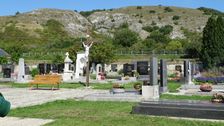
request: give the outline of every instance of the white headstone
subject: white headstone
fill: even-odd
[[[101,76],[100,73],[102,73],[102,65],[101,64],[97,64],[96,67],[96,80],[101,80]]]
[[[25,76],[25,67],[24,60],[25,59],[21,58],[19,60],[19,68],[17,80],[17,83],[26,83]]]
[[[76,66],[75,78],[79,78],[80,74],[83,74],[83,69],[86,63],[85,53],[77,53]]]

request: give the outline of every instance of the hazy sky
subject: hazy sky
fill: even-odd
[[[21,12],[25,12],[40,8],[50,8],[65,9],[83,11],[83,10],[102,9],[106,9],[123,7],[128,6],[135,6],[139,5],[144,6],[158,5],[160,4],[166,6],[174,6],[192,8],[197,8],[202,6],[205,7],[216,9],[224,12],[224,0],[1,0],[0,3],[0,16],[5,15],[14,15],[17,11]]]

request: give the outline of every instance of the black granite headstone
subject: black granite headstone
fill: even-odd
[[[14,71],[14,65],[8,64],[4,64],[6,65],[2,65],[3,77],[4,78],[11,78],[11,73],[15,72]]]
[[[44,64],[46,65],[45,68],[46,66],[46,70],[45,74],[49,74],[51,70],[51,64]]]
[[[3,69],[3,78],[11,78],[11,69],[10,68],[7,68]]]
[[[186,60],[184,62],[184,78],[186,85],[188,83],[189,79],[189,62],[190,61]]]
[[[134,65],[132,64],[124,64],[123,66],[123,70],[124,76],[129,76],[133,77],[134,75],[133,71],[134,69]]]
[[[38,66],[39,72],[39,74],[45,74],[45,64],[41,63],[43,64],[39,64]]]
[[[149,74],[148,69],[148,61],[138,61],[137,64],[137,71],[139,74],[140,75],[148,75]]]
[[[134,114],[142,114],[149,115],[162,116],[181,117],[199,118],[202,119],[218,119],[223,120],[224,118],[224,108],[223,103],[212,103],[208,101],[186,101],[182,100],[178,101],[168,100],[161,100],[157,101],[150,101],[142,102],[137,105],[133,107],[132,112]]]
[[[30,70],[28,66],[25,65],[25,75],[29,75],[30,74]]]
[[[160,92],[166,92],[167,90],[167,62],[164,60],[160,60]]]
[[[54,64],[52,64],[52,72],[54,73],[58,73],[58,65]]]
[[[64,64],[58,64],[58,73],[63,73],[64,69]]]

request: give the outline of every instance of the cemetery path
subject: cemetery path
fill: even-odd
[[[20,88],[0,87],[0,92],[4,95],[5,99],[9,101],[11,104],[11,108],[14,109],[14,108],[30,106],[41,104],[57,100],[74,99],[79,99],[95,101],[99,100],[102,101],[128,101],[137,102],[141,100],[141,95],[131,94],[112,94],[107,90],[99,90],[87,88],[79,89],[65,89],[61,88],[60,90],[31,90],[28,88]],[[28,118],[7,117],[4,118],[0,118],[0,125],[3,126],[13,126],[19,124],[19,126],[30,126],[32,123],[32,126],[40,126],[51,122],[55,120],[42,119]]]
[[[106,90],[95,90],[86,88],[82,89],[65,89],[61,88],[60,90],[31,90],[28,88],[0,88],[0,92],[4,95],[5,99],[9,101],[11,104],[11,108],[14,108],[23,107],[36,105],[57,100],[63,100],[71,98],[81,99],[88,95],[103,93],[107,93],[110,91]]]
[[[4,118],[0,118],[1,126],[13,126],[17,125],[22,126],[32,126],[30,125],[35,126],[41,126],[48,123],[52,122],[55,120],[43,119],[28,118],[24,118],[10,117],[6,117]]]

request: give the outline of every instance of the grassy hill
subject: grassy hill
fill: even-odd
[[[60,54],[60,55],[67,51],[75,52],[81,50],[83,50],[81,46],[81,38],[90,33],[95,41],[113,41],[114,34],[125,24],[127,24],[127,28],[138,34],[139,38],[133,47],[130,47],[129,50],[136,50],[136,46],[140,48],[148,48],[144,43],[148,43],[152,41],[147,39],[153,32],[147,30],[147,28],[158,28],[155,32],[159,32],[163,26],[167,26],[172,27],[172,31],[165,36],[172,38],[166,43],[153,44],[160,49],[164,49],[172,39],[178,40],[185,49],[187,43],[196,43],[200,37],[203,29],[209,17],[214,13],[218,14],[222,13],[215,10],[204,8],[194,9],[174,7],[156,6],[134,6],[132,7],[126,7],[117,9],[101,10],[96,10],[84,12],[78,12],[69,10],[49,9],[39,9],[24,13],[17,13],[13,16],[0,16],[0,48],[4,49],[11,54],[15,53],[16,57],[21,57],[22,53],[30,54],[25,56],[28,59],[50,59],[56,55]],[[41,55],[56,52],[53,56],[46,56],[44,57]],[[148,44],[150,48],[152,46]]]

